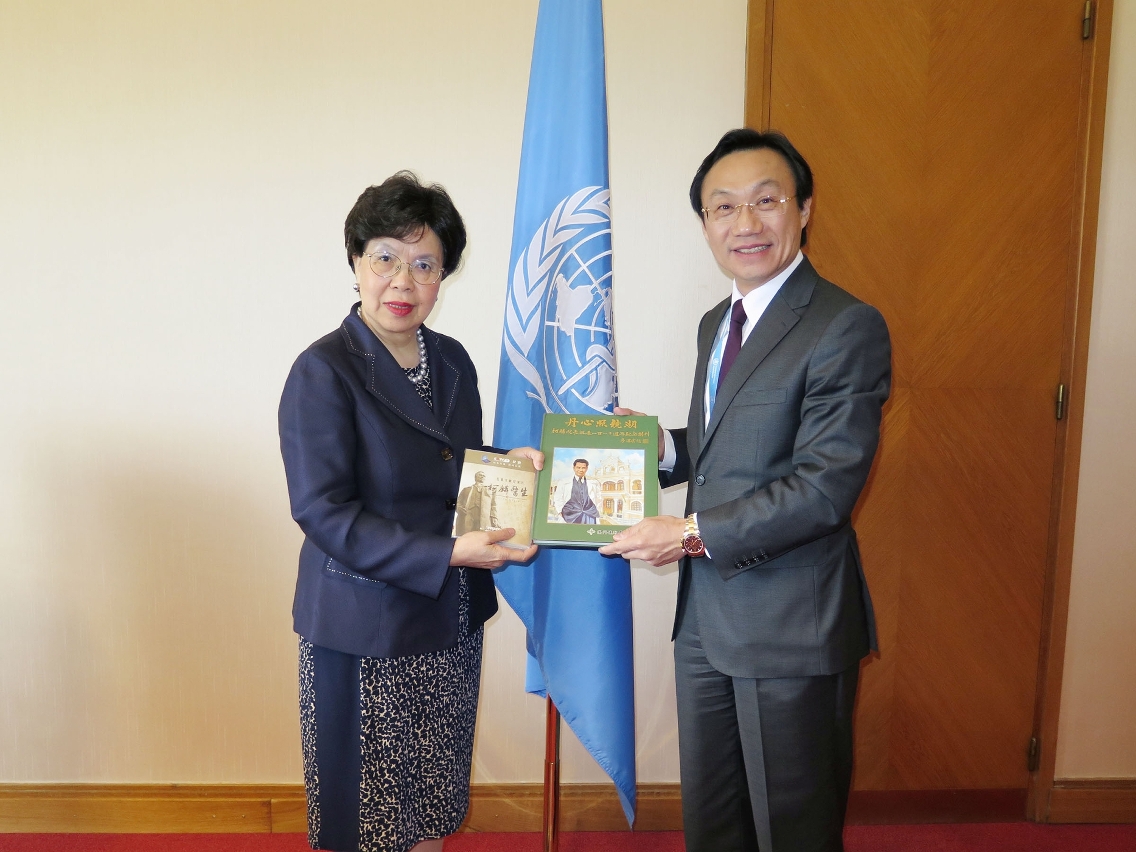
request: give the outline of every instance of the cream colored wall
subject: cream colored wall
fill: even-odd
[[[312,340],[337,326],[352,299],[340,224],[360,189],[405,166],[447,185],[467,220],[471,240],[464,269],[445,288],[431,325],[464,340],[477,364],[490,419],[536,0],[269,2],[119,0],[112,4],[56,1],[0,5],[0,613],[0,782],[298,782],[300,777],[290,605],[300,536],[289,517],[275,430],[275,403],[291,360]],[[729,286],[712,267],[684,195],[691,172],[722,131],[742,121],[745,0],[607,0],[606,9],[619,358],[624,402],[680,424],[691,377],[694,319]],[[508,611],[489,627],[475,780],[537,781],[541,771],[543,704],[522,692],[522,630]],[[639,567],[634,571],[640,780],[677,779],[669,632],[675,574]],[[570,736],[563,756],[566,782],[603,779]],[[680,512],[682,495],[671,494],[664,507]]]
[[[1099,227],[1069,616],[1055,773],[1058,778],[1136,778],[1136,551],[1136,295],[1133,272],[1136,267],[1136,211],[1131,200],[1136,196],[1136,16],[1136,2],[1118,0],[1115,4],[1108,87]]]

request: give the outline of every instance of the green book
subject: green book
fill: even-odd
[[[611,542],[613,534],[658,513],[658,423],[654,416],[585,415],[545,415],[543,421],[541,448],[545,455],[545,466],[538,474],[533,523],[533,541],[540,545],[598,547]]]

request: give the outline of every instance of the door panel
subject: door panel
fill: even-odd
[[[1059,380],[1064,306],[1071,285],[1081,64],[1080,3],[1073,0],[986,0],[980,4],[923,0],[853,5],[839,0],[765,0],[774,3],[769,102],[770,126],[785,131],[815,168],[816,193],[807,251],[820,272],[881,309],[888,321],[894,344],[894,391],[886,410],[881,450],[856,518],[880,626],[882,655],[865,664],[857,720],[856,789],[1026,788],[1026,751],[1033,721],[1055,446],[1054,391]]]

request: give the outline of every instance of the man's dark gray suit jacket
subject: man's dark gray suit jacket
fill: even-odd
[[[695,606],[701,641],[709,661],[717,670],[734,677],[764,678],[824,675],[844,671],[877,647],[874,614],[850,517],[865,484],[878,443],[881,410],[890,390],[890,339],[882,314],[818,275],[806,257],[790,276],[758,321],[721,386],[708,425],[704,428],[704,393],[707,365],[715,335],[730,302],[729,298],[706,313],[699,326],[697,364],[687,429],[673,432],[679,459],[672,474],[662,476],[666,486],[688,481],[687,513],[697,512],[701,534],[712,558],[685,558],[680,565],[675,635],[687,609]]]

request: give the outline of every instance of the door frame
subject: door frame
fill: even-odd
[[[1040,746],[1037,769],[1030,773],[1025,816],[1031,820],[1048,823],[1055,778],[1055,762],[1069,605],[1092,300],[1095,267],[1107,84],[1114,0],[1094,0],[1093,36],[1083,41],[1078,136],[1076,204],[1061,354],[1061,375],[1067,398],[1064,418],[1058,423],[1053,478],[1033,730]],[[748,0],[744,119],[746,126],[764,130],[769,127],[774,37],[773,25],[775,0]]]

